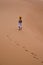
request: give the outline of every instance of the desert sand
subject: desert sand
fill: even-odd
[[[0,0],[0,65],[43,65],[43,0]],[[23,28],[20,32],[18,29],[18,22],[19,16],[22,16],[23,24],[22,22],[23,26]]]

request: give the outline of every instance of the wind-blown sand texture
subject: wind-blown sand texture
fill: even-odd
[[[43,0],[0,0],[0,65],[43,65]],[[18,29],[18,22],[19,16],[22,16],[23,24],[23,28],[20,32]]]

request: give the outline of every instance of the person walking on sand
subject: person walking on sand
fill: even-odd
[[[23,29],[22,28],[22,17],[21,16],[19,17],[18,26],[19,30]]]

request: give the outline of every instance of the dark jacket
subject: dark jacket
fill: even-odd
[[[22,23],[22,20],[19,20],[19,23]]]

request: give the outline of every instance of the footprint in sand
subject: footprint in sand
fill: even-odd
[[[38,59],[37,54],[34,54],[36,53],[29,51],[31,50],[26,49],[26,47],[25,46],[21,47],[24,48],[25,52],[29,52],[33,57],[34,58],[37,60],[39,60],[39,57]],[[43,62],[42,61],[42,63],[43,63]]]
[[[36,56],[38,56],[33,52],[29,51],[31,50],[26,49],[26,47],[25,46],[21,47],[24,48],[26,52],[30,52],[31,55]]]
[[[39,58],[34,56],[33,58],[36,58],[34,59],[39,60]]]
[[[14,42],[16,46],[20,46],[19,42],[20,43],[21,42],[17,41],[14,41]]]
[[[26,47],[24,45],[22,48],[26,49]]]
[[[15,44],[18,46],[20,46],[20,44],[18,43]]]
[[[43,63],[43,61],[40,62]]]
[[[35,53],[32,52],[29,54],[33,55],[33,58],[37,59],[35,60],[39,60],[39,59]],[[25,49],[25,47],[22,48],[24,48],[26,52],[30,52],[29,50]]]
[[[12,42],[14,41],[9,37],[11,36],[7,35],[6,36],[10,41],[10,42],[16,43],[16,46],[20,46],[19,42],[18,44],[17,42],[17,41]],[[11,43],[9,44],[12,45]],[[14,47],[14,44],[13,45]]]
[[[13,42],[14,43],[13,41],[7,33],[6,37],[10,40],[10,44],[9,42],[10,46],[14,46]]]
[[[38,56],[33,52],[31,52],[31,55],[36,56]]]
[[[27,50],[25,46],[21,47],[24,48],[25,52],[30,52],[31,56],[32,54],[34,59],[35,57],[36,60],[40,60],[39,59],[35,53],[28,50],[28,48]],[[8,36],[10,35],[6,35],[7,38],[11,41],[13,40]],[[19,42],[18,44],[17,41],[13,42],[16,43],[16,46],[20,46]],[[43,61],[41,62],[42,64],[43,62]],[[12,44],[11,43],[11,45],[12,45]],[[13,44],[13,46],[14,46],[14,45]]]
[[[36,54],[35,55],[32,51],[31,54],[33,55],[33,59],[34,57],[36,60],[40,60],[39,59]],[[26,49],[25,51],[28,52],[30,51]]]
[[[27,49],[24,51],[29,52]]]
[[[7,39],[8,38],[11,42],[12,40],[9,35],[6,35]]]
[[[23,46],[22,48],[27,52],[29,52],[29,50],[25,48],[27,47]]]
[[[39,59],[35,53],[31,52],[31,53],[33,56],[33,58],[37,59],[35,60],[39,60]]]

